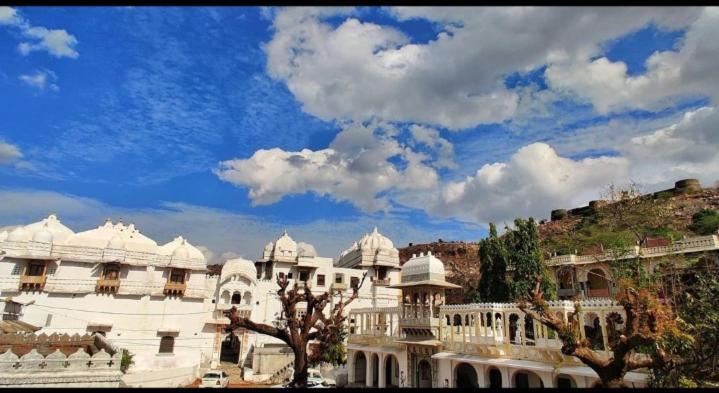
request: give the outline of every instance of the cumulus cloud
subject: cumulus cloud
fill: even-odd
[[[63,29],[51,29],[41,26],[32,26],[28,20],[20,15],[16,9],[6,6],[0,6],[0,25],[6,25],[13,26],[19,29],[21,33],[28,41],[21,42],[17,47],[21,54],[26,55],[34,51],[46,51],[53,56],[60,58],[65,57],[76,58],[80,55],[75,48],[78,42],[74,36]]]
[[[37,70],[32,74],[23,74],[19,76],[19,79],[26,84],[40,91],[44,91],[47,89],[54,91],[58,91],[59,89],[58,85],[55,83],[57,81],[57,77],[55,73],[49,70]]]
[[[0,165],[5,165],[18,162],[23,156],[21,150],[16,146],[0,140]]]
[[[598,192],[609,182],[625,177],[629,168],[628,159],[621,157],[610,157],[588,158],[577,160],[559,156],[552,147],[544,143],[533,143],[518,150],[505,162],[500,162],[484,165],[473,175],[459,181],[450,181],[433,195],[408,201],[413,204],[421,203],[432,213],[441,217],[454,217],[475,222],[508,221],[516,217],[547,217],[551,209],[583,203],[591,199],[597,199]]]
[[[603,56],[592,60],[591,53],[582,53],[570,56],[549,66],[545,73],[548,83],[552,88],[573,93],[591,102],[600,113],[605,113],[630,108],[657,110],[672,106],[678,99],[691,95],[707,95],[715,101],[719,98],[719,87],[716,82],[719,72],[715,64],[719,54],[719,44],[716,39],[719,34],[719,8],[708,7],[702,10],[701,14],[689,27],[678,51],[674,50],[656,52],[646,60],[646,72],[640,75],[628,76],[626,64],[620,61],[613,62]]]
[[[457,164],[453,161],[454,151],[453,145],[447,140],[441,137],[440,132],[436,129],[415,124],[415,125],[410,126],[410,132],[417,143],[425,145],[436,151],[437,157],[435,164],[438,168],[456,168]]]
[[[387,196],[378,196],[383,192],[430,189],[438,184],[437,172],[422,162],[429,158],[400,145],[395,139],[375,133],[375,127],[352,124],[347,126],[337,135],[328,148],[315,151],[304,149],[298,152],[285,151],[278,148],[257,150],[249,159],[238,159],[222,162],[216,173],[222,180],[249,188],[249,195],[254,205],[271,204],[290,194],[299,194],[310,191],[320,195],[326,195],[340,201],[349,201],[370,213],[388,208]],[[404,169],[389,160],[394,158],[402,159]]]
[[[463,129],[483,123],[500,122],[511,118],[518,109],[520,92],[504,88],[503,79],[507,74],[530,70],[580,53],[587,56],[599,52],[601,43],[640,28],[650,22],[669,28],[678,28],[690,24],[701,10],[696,9],[640,8],[586,8],[582,7],[544,8],[523,7],[445,8],[410,7],[391,9],[392,15],[401,20],[420,18],[439,23],[444,30],[433,40],[423,44],[412,43],[406,35],[392,27],[361,21],[350,16],[335,28],[322,20],[330,11],[315,12],[311,8],[277,10],[274,22],[275,34],[265,48],[268,56],[267,68],[270,75],[284,81],[306,111],[326,120],[333,119],[403,121],[435,125],[453,129]],[[506,37],[512,37],[510,45]]]

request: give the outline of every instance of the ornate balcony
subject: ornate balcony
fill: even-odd
[[[374,285],[379,286],[389,286],[390,284],[390,279],[389,277],[382,279],[372,277],[372,281]]]
[[[118,278],[112,279],[106,279],[102,278],[97,280],[96,288],[96,292],[101,293],[117,293],[120,285],[120,281]]]
[[[346,283],[336,283],[336,282],[332,284],[332,289],[335,290],[347,290],[348,287]]]
[[[168,282],[165,285],[163,293],[166,295],[183,296],[186,290],[186,283]]]
[[[564,297],[570,297],[579,294],[579,291],[573,288],[567,288],[563,289],[557,289],[557,296]]]
[[[26,276],[24,275],[20,277],[20,290],[25,291],[42,291],[45,285],[47,277],[45,275],[39,276]]]

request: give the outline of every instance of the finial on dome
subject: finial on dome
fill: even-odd
[[[373,231],[372,233],[374,234],[378,234],[378,230],[377,226],[374,226]]]
[[[56,213],[52,212],[54,213],[50,213],[47,218],[48,220],[52,220],[57,221],[57,217]]]

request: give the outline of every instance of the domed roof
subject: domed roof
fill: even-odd
[[[274,250],[276,254],[279,252],[280,255],[284,255],[286,251],[296,256],[297,252],[297,243],[288,235],[286,231],[284,231],[283,235],[279,237],[276,241],[274,245]]]
[[[64,244],[66,240],[74,234],[74,232],[60,222],[60,221],[55,214],[50,214],[49,216],[37,222],[25,226],[25,230],[30,234],[32,234],[32,239],[36,241],[53,242],[56,244]],[[40,240],[35,240],[35,235],[40,232],[42,233],[38,235]],[[48,238],[48,232],[50,236]]]
[[[154,253],[158,251],[157,243],[153,240],[145,236],[132,224],[125,226],[121,221],[117,223],[113,224],[111,220],[107,219],[104,224],[93,229],[77,233],[70,237],[67,241],[67,245],[85,247],[108,248],[114,248],[120,244],[116,241],[113,242],[113,247],[109,246],[113,238],[118,237],[122,240],[122,247],[117,247],[130,251],[137,251],[141,252]]]
[[[273,242],[269,242],[265,245],[264,250],[266,252],[272,252],[274,245],[274,243]]]
[[[109,241],[107,244],[106,248],[111,249],[120,249],[118,250],[124,249],[124,242],[122,238],[119,234],[115,234]]]
[[[394,249],[393,242],[388,238],[379,233],[377,227],[375,226],[371,234],[367,234],[360,239],[359,246],[362,250],[390,250]]]
[[[448,288],[460,288],[460,286],[446,282],[445,277],[444,263],[429,252],[426,254],[414,255],[401,267],[401,283],[396,285],[390,286],[396,288],[417,285],[430,285]]]
[[[46,222],[45,224],[41,229],[37,231],[33,234],[32,239],[35,242],[48,243],[52,243],[53,238],[53,234],[48,230],[48,226]]]
[[[223,281],[227,278],[234,274],[238,274],[243,276],[252,282],[256,282],[257,271],[255,266],[253,262],[243,258],[235,258],[226,261],[223,266],[221,272],[221,277],[220,281]]]
[[[24,227],[20,226],[11,231],[8,236],[6,240],[8,241],[19,242],[26,242],[30,240],[31,239],[31,235]]]
[[[317,255],[316,251],[313,245],[303,242],[299,242],[298,245],[298,255],[301,257],[316,257]]]
[[[192,245],[185,239],[181,236],[178,236],[170,242],[159,247],[158,253],[162,255],[171,255],[173,259],[200,259],[206,262],[204,254],[198,249]]]

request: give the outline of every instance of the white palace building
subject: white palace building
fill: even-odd
[[[53,214],[36,223],[0,229],[0,298],[7,299],[4,314],[41,329],[34,334],[61,335],[102,335],[114,347],[128,349],[134,356],[134,364],[121,379],[128,386],[181,386],[193,382],[206,368],[236,364],[245,380],[275,380],[292,365],[292,351],[276,339],[240,329],[228,332],[227,311],[233,306],[256,322],[273,323],[280,313],[275,275],[285,276],[301,284],[307,282],[314,293],[345,291],[348,297],[351,283],[368,274],[358,298],[347,308],[349,327],[346,376],[350,386],[452,387],[592,387],[599,381],[595,373],[572,357],[561,355],[559,340],[548,330],[524,315],[514,303],[445,305],[445,289],[457,287],[446,281],[443,262],[434,255],[415,255],[400,268],[399,253],[393,242],[375,229],[355,242],[335,260],[317,255],[313,245],[294,241],[286,232],[265,246],[260,260],[231,259],[225,262],[219,276],[208,274],[205,256],[181,235],[162,245],[142,234],[133,224],[107,222],[93,229],[74,233]],[[608,326],[606,316],[624,311],[608,297],[592,297],[592,286],[582,302],[583,334],[592,339],[596,350],[603,350],[617,326]],[[719,249],[719,238],[715,235],[681,245],[688,252]],[[0,355],[0,369],[10,370],[33,362],[38,356],[19,359],[6,351]],[[555,301],[549,306],[560,315],[574,310],[572,301]],[[638,387],[646,385],[646,373],[630,372],[625,380]],[[12,314],[17,304],[22,304],[22,314]],[[549,265],[563,265],[564,261],[552,260]]]

